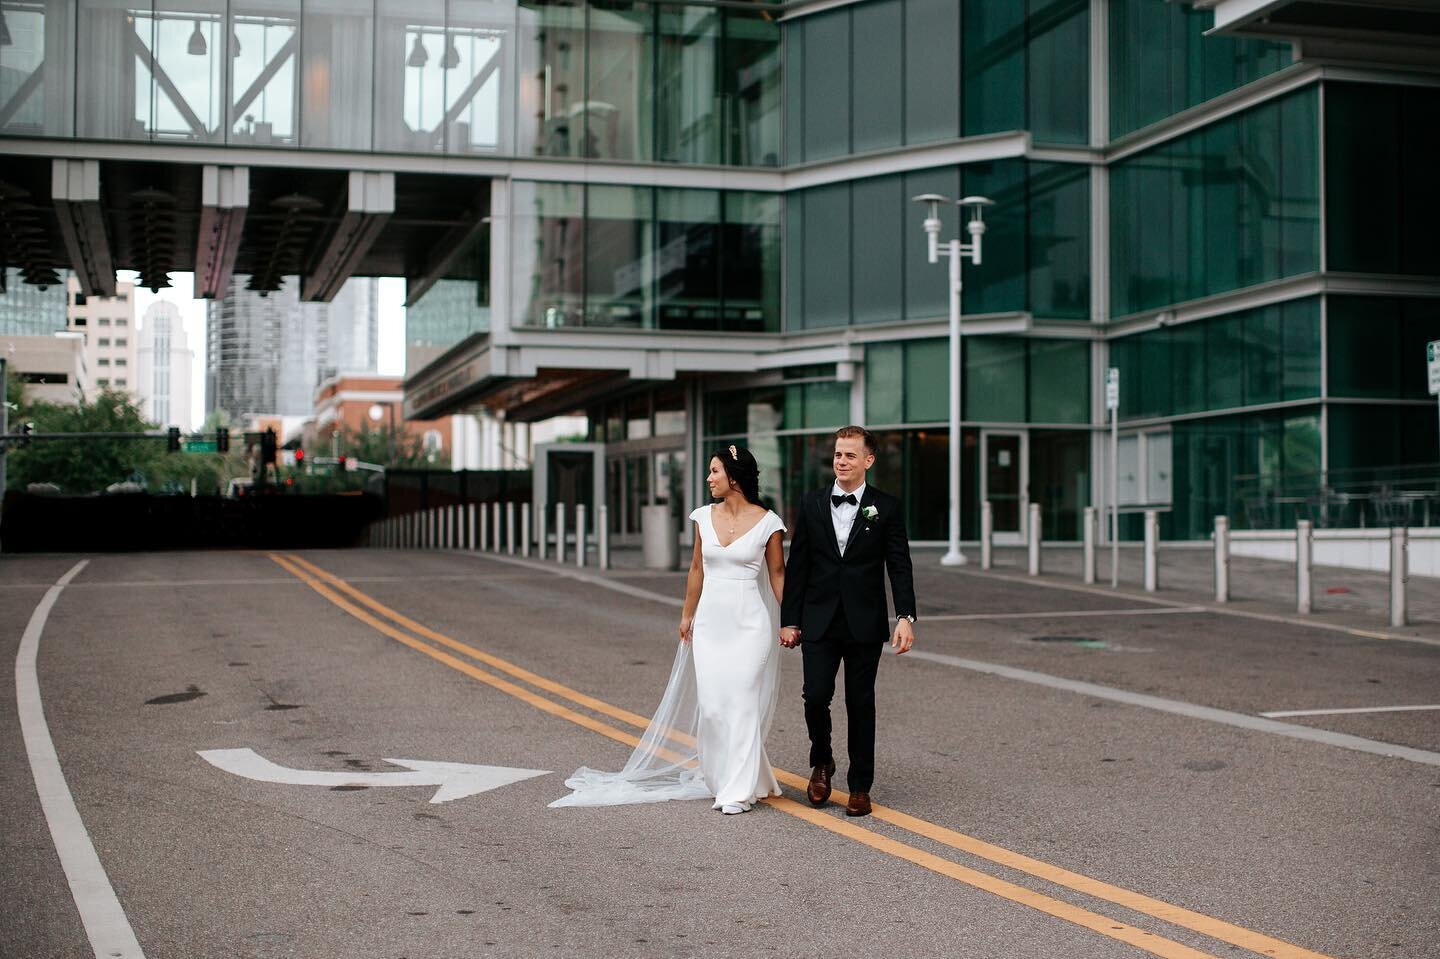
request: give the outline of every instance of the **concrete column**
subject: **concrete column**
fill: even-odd
[[[531,504],[527,501],[520,506],[520,545],[522,557],[527,558],[531,555]]]
[[[1214,541],[1213,574],[1216,603],[1227,603],[1230,598],[1230,522],[1228,516],[1215,516],[1214,521]]]
[[[564,503],[556,503],[555,509],[556,553],[556,562],[563,564],[566,560],[566,508]]]
[[[587,510],[585,504],[577,504],[575,514],[575,563],[578,568],[586,566],[588,548],[586,523],[587,517]]]
[[[1147,592],[1154,592],[1158,590],[1158,551],[1159,529],[1158,510],[1145,510],[1144,515],[1144,587]]]
[[[605,503],[597,506],[596,517],[597,561],[599,569],[606,570],[610,569],[608,515],[608,507]]]
[[[1402,627],[1408,624],[1407,594],[1408,574],[1408,532],[1406,528],[1399,527],[1390,529],[1390,589],[1389,622],[1391,627]]]
[[[513,555],[517,552],[515,521],[515,505],[513,501],[505,503],[505,520],[506,550],[508,554]]]
[[[990,570],[993,566],[993,510],[991,502],[987,501],[982,504],[981,519],[981,570]]]
[[[1038,576],[1041,571],[1041,532],[1042,510],[1041,505],[1037,503],[1030,503],[1029,510],[1027,534],[1028,544],[1028,573],[1032,576]]]
[[[1301,614],[1310,614],[1313,609],[1313,524],[1307,520],[1298,520],[1296,526],[1296,552],[1297,612]]]
[[[1096,565],[1097,511],[1095,507],[1084,507],[1082,524],[1083,554],[1083,581],[1087,584],[1094,584],[1096,580]]]
[[[490,548],[492,552],[500,552],[502,548],[502,507],[500,501],[496,501],[491,504],[491,537]]]

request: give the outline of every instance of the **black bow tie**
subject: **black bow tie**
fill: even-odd
[[[847,503],[851,505],[858,505],[856,497],[852,494],[840,495],[832,495],[831,498],[833,506],[838,507],[843,503]]]

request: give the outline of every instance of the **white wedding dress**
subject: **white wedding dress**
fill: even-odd
[[[770,728],[778,692],[778,608],[765,563],[766,545],[773,534],[786,528],[772,511],[727,547],[720,545],[712,520],[712,506],[704,506],[691,513],[701,539],[704,582],[693,625],[692,642],[679,644],[669,683],[656,713],[624,768],[619,773],[580,768],[565,783],[574,791],[550,806],[611,805],[713,797],[715,807],[749,808],[760,798],[781,794],[764,744]]]

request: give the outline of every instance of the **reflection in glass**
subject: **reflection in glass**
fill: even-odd
[[[301,4],[296,0],[236,0],[232,4],[232,30],[230,59],[232,103],[229,115],[230,142],[265,145],[296,145],[298,130],[298,102],[297,65],[300,52],[299,18]]]
[[[521,156],[536,155],[563,157],[581,155],[585,86],[585,8],[547,0],[521,0],[518,10],[517,39],[519,50],[516,132],[516,153]]]
[[[71,134],[73,87],[72,26],[71,4],[62,0],[2,0],[0,11],[9,40],[0,45],[0,132],[21,136],[67,136]]]
[[[728,331],[763,332],[779,332],[781,317],[781,197],[777,195],[745,192],[725,192],[724,197],[724,222],[721,229],[721,270],[724,305],[721,328]]]
[[[659,10],[659,29],[655,44],[657,79],[655,93],[656,159],[667,162],[720,164],[724,106],[716,85],[721,73],[719,60],[722,13],[717,7],[667,6]]]
[[[727,164],[776,167],[780,164],[781,144],[782,79],[779,25],[772,14],[729,9],[724,11],[724,48],[722,90],[723,123],[726,144],[724,160]]]
[[[372,0],[306,0],[303,6],[302,145],[309,147],[367,150],[372,146],[372,106],[374,81],[373,46],[374,8]]]
[[[445,0],[378,0],[376,5],[375,148],[413,153],[438,152],[442,149],[446,74],[449,70],[442,64],[451,60],[445,25]]]
[[[439,63],[445,71],[445,150],[452,153],[497,153],[509,151],[508,92],[510,88],[508,64],[513,28],[507,20],[506,5],[492,0],[447,0],[447,47]]]
[[[656,195],[657,245],[654,257],[657,290],[658,326],[662,329],[697,330],[717,330],[721,328],[719,228],[721,213],[721,195],[714,191],[692,190],[659,190]]]
[[[570,110],[572,141],[574,154],[588,158],[631,160],[649,160],[651,149],[652,84],[650,38],[652,6],[627,0],[591,0],[589,11],[586,89],[584,101]]]
[[[584,300],[584,228],[583,189],[580,185],[519,182],[513,184],[512,242],[514,317],[516,324],[552,327],[581,325]]]
[[[651,255],[652,215],[652,192],[647,188],[608,186],[592,186],[587,189],[585,229],[585,286],[584,323],[588,326],[614,326],[644,328],[653,326],[654,259]]]

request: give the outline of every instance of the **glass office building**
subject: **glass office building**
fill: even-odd
[[[1106,503],[1110,439],[1103,387],[1107,367],[1120,369],[1118,481],[1125,536],[1139,535],[1138,509],[1159,508],[1165,537],[1201,538],[1221,512],[1241,527],[1395,522],[1440,471],[1440,431],[1420,366],[1424,342],[1440,338],[1440,78],[1425,57],[1387,56],[1383,42],[1341,50],[1211,31],[1212,11],[1160,0],[710,0],[692,3],[628,0],[210,0],[2,0],[12,44],[0,47],[0,136],[233,151],[237,162],[431,171],[486,197],[484,229],[462,238],[455,265],[412,293],[407,413],[424,418],[486,405],[515,422],[585,412],[616,533],[638,532],[640,505],[668,501],[678,517],[701,500],[700,470],[710,449],[741,441],[761,460],[763,489],[785,516],[799,492],[825,482],[830,432],[847,421],[868,423],[883,445],[874,481],[903,497],[913,538],[944,538],[949,443],[961,443],[964,535],[977,535],[981,502],[991,502],[1000,539],[1021,540],[1029,503],[1041,504],[1046,538],[1076,539],[1084,507]],[[946,266],[927,263],[916,194],[988,195],[984,263],[964,266],[963,433],[950,436]],[[948,208],[941,236],[960,235],[960,211]]]

